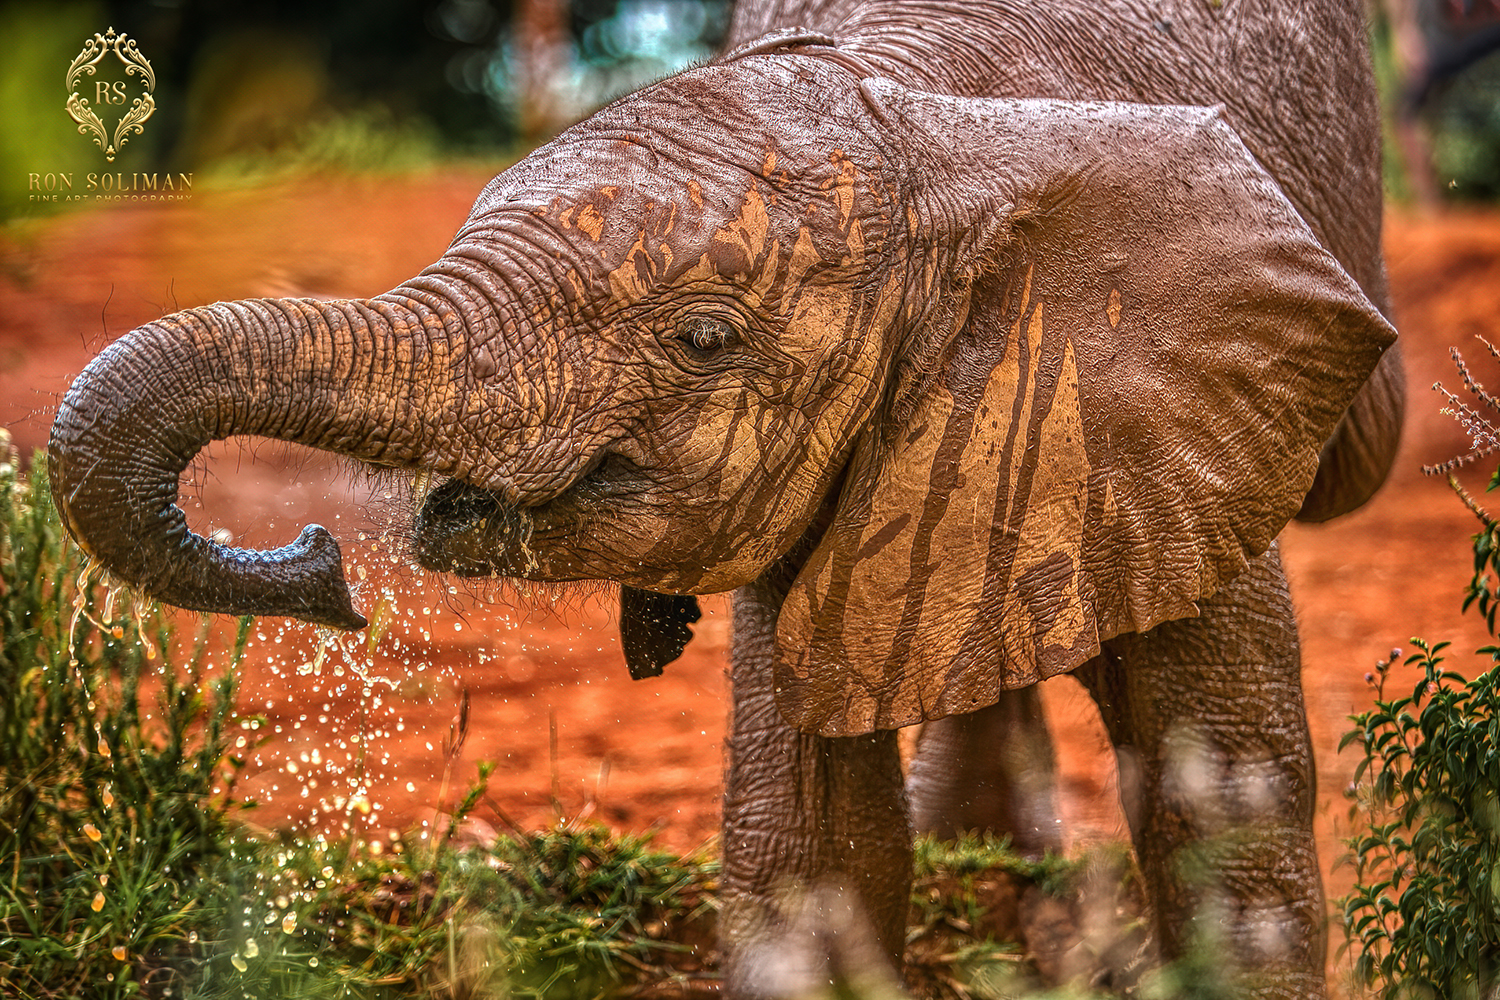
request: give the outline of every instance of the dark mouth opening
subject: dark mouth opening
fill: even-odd
[[[468,576],[489,576],[498,568],[491,560],[479,558],[496,546],[511,549],[521,536],[522,520],[518,509],[504,502],[498,494],[458,479],[448,479],[429,492],[416,515],[412,531],[412,551],[418,564],[428,570]]]
[[[411,550],[418,565],[427,570],[467,576],[527,576],[536,570],[535,557],[528,549],[537,517],[547,522],[547,535],[552,535],[566,524],[581,521],[588,508],[629,493],[628,483],[641,477],[634,463],[616,454],[601,451],[568,486],[539,504],[523,506],[507,501],[500,492],[449,477],[426,494],[412,525]]]

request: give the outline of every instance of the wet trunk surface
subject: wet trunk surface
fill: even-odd
[[[308,525],[291,545],[264,552],[226,547],[191,531],[178,502],[180,476],[207,443],[242,434],[297,442],[385,466],[410,467],[432,458],[425,428],[443,423],[441,413],[422,415],[431,393],[418,374],[449,353],[441,318],[381,301],[250,300],[189,310],[143,326],[109,347],[79,375],[60,405],[49,445],[49,473],[56,502],[71,533],[114,578],[170,604],[197,611],[291,616],[339,628],[362,628],[366,621],[352,607],[337,541],[320,525]]]

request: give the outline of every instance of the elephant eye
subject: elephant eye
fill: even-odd
[[[733,345],[737,339],[736,331],[731,325],[719,319],[698,316],[687,319],[679,329],[679,338],[699,352],[712,353]]]

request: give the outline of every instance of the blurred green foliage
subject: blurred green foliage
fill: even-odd
[[[1370,40],[1375,73],[1383,104],[1385,176],[1388,196],[1397,200],[1491,201],[1500,196],[1500,21],[1480,17],[1469,25],[1445,20],[1442,0],[1386,0],[1372,4]],[[1407,57],[1425,59],[1428,68],[1402,67],[1393,15],[1404,11],[1413,21],[1407,45],[1417,51]],[[1472,2],[1446,5],[1456,10],[1481,6]]]
[[[1500,53],[1495,53],[1475,63],[1456,78],[1435,91],[1424,113],[1432,138],[1432,163],[1436,178],[1446,197],[1467,201],[1493,201],[1500,197]]]
[[[541,90],[519,88],[526,48],[520,0],[339,0],[317,4],[286,0],[227,5],[204,0],[0,0],[0,36],[12,41],[0,66],[0,107],[5,107],[5,127],[0,132],[0,219],[49,211],[55,206],[34,200],[31,176],[71,174],[77,186],[88,171],[191,171],[209,181],[221,174],[241,178],[271,169],[409,170],[455,156],[505,160],[541,136],[523,105],[545,104],[541,118],[555,128],[612,98],[711,55],[727,31],[733,0],[556,0],[552,27],[557,45]],[[1413,121],[1425,147],[1420,153],[1387,138],[1388,191],[1399,199],[1429,187],[1444,199],[1487,200],[1500,196],[1500,53],[1420,85],[1403,78],[1394,58],[1389,21],[1377,8],[1370,37],[1389,127]],[[64,110],[63,75],[86,38],[111,26],[135,38],[157,74],[156,112],[113,164],[76,129]],[[1419,85],[1420,106],[1406,98]]]
[[[41,3],[0,5],[0,37],[12,40],[0,65],[0,108],[4,109],[0,138],[0,217],[9,217],[26,210],[32,190],[30,174],[65,173],[80,175],[89,170],[101,170],[106,164],[99,150],[80,135],[65,110],[64,78],[70,62],[101,16],[96,4],[69,5]],[[138,160],[137,150],[131,150],[131,160]]]

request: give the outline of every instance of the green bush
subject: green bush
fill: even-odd
[[[562,824],[547,832],[501,836],[490,845],[457,849],[412,835],[377,853],[355,840],[303,840],[282,845],[251,840],[236,843],[224,872],[227,897],[238,910],[184,996],[199,997],[382,998],[386,997],[581,998],[627,995],[640,984],[703,978],[712,948],[716,862],[700,856],[683,859],[652,848],[647,837],[613,836],[602,826]]]
[[[1443,666],[1446,642],[1432,646],[1414,639],[1418,650],[1405,663],[1420,666],[1423,675],[1410,695],[1387,698],[1385,690],[1396,655],[1377,667],[1375,708],[1356,716],[1340,747],[1354,744],[1364,751],[1355,773],[1355,810],[1367,829],[1349,840],[1356,877],[1355,889],[1343,902],[1345,924],[1352,941],[1361,946],[1354,973],[1363,984],[1379,984],[1380,998],[1480,998],[1492,995],[1500,962],[1500,693],[1496,673],[1489,669],[1471,681]],[[1494,662],[1493,647],[1482,651]]]
[[[1375,690],[1374,708],[1355,716],[1339,747],[1355,746],[1361,753],[1349,791],[1356,834],[1346,841],[1357,884],[1342,902],[1347,948],[1357,946],[1354,977],[1384,1000],[1403,998],[1491,999],[1500,985],[1500,712],[1500,646],[1480,648],[1481,670],[1472,680],[1444,666],[1447,644],[1412,640],[1418,651],[1404,661],[1423,673],[1409,695],[1387,695],[1391,671],[1402,655],[1397,649],[1366,678]],[[1473,542],[1474,571],[1463,608],[1475,607],[1494,636],[1500,601],[1500,525],[1457,483],[1455,469],[1495,452],[1500,436],[1484,413],[1438,386],[1475,444],[1471,453],[1424,471],[1444,476],[1483,526]],[[1486,411],[1500,412],[1500,404],[1474,381],[1457,351],[1452,353],[1465,387]],[[1490,480],[1489,490],[1500,487],[1499,470]],[[1485,341],[1492,357],[1500,354]]]

